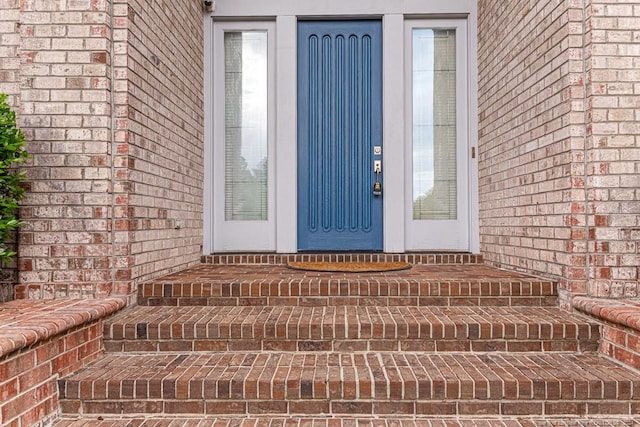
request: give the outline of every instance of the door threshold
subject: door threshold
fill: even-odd
[[[483,258],[481,254],[474,254],[467,252],[411,252],[399,254],[376,252],[322,252],[285,254],[267,253],[221,253],[202,256],[202,262],[208,264],[231,265],[235,264],[242,265],[285,265],[291,262],[406,262],[410,264],[422,264],[427,265],[434,264],[483,264]]]

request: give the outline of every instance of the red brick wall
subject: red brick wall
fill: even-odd
[[[638,67],[640,18],[640,8],[631,4],[603,1],[550,1],[507,2],[493,0],[479,2],[480,193],[481,248],[486,260],[492,264],[558,278],[565,306],[570,295],[585,293],[598,296],[637,297],[638,266],[640,259],[637,243],[640,232],[640,185],[639,114],[640,96]]]
[[[587,50],[587,102],[590,122],[587,131],[586,179],[589,220],[589,271],[590,290],[593,295],[605,297],[640,297],[638,285],[640,260],[640,73],[640,9],[636,3],[594,0],[587,2],[588,43]]]
[[[28,172],[28,193],[19,214],[26,223],[20,234],[19,285],[16,296],[33,298],[92,297],[106,295],[111,291],[110,240],[108,213],[110,180],[109,142],[110,138],[109,73],[109,58],[107,2],[78,2],[68,5],[66,1],[54,0],[46,2],[19,2],[20,10],[16,17],[19,43],[19,91],[17,103],[21,126],[28,140],[27,149],[33,156]]]
[[[18,286],[14,289],[18,298],[91,298],[114,294],[132,294],[136,282],[197,263],[201,254],[202,234],[203,132],[203,31],[201,2],[197,0],[182,2],[156,2],[154,8],[142,0],[78,1],[19,2],[15,0],[0,0],[0,36],[2,40],[2,90],[11,94],[33,158],[28,167],[28,195],[19,214],[26,223],[20,234]]]
[[[19,10],[19,0],[0,0],[0,92],[9,95],[9,101],[10,105],[17,105],[16,98],[20,91],[20,85],[19,81],[20,67],[19,50],[20,38],[18,34]],[[15,266],[5,266],[0,266],[0,303],[8,301],[13,298],[13,286],[17,281],[17,271]]]
[[[119,145],[119,153],[126,154],[126,161],[121,162],[127,169],[126,183],[129,190],[129,202],[126,220],[117,223],[118,235],[129,241],[131,252],[131,278],[135,281],[145,280],[198,263],[202,254],[204,155],[204,95],[203,90],[204,68],[204,33],[201,0],[159,1],[152,8],[145,0],[128,0],[127,117],[127,145]]]
[[[15,97],[19,95],[20,89],[19,78],[20,70],[19,47],[20,43],[19,28],[18,24],[20,15],[19,0],[0,0],[0,92],[9,95],[9,102],[15,105]]]
[[[531,0],[523,2],[490,0],[479,2],[479,29],[480,197],[481,249],[487,262],[500,266],[550,276],[561,280],[561,292],[586,293],[586,231],[584,171],[584,94],[582,56],[582,10],[578,8],[580,1]]]
[[[640,369],[640,332],[635,329],[621,327],[620,325],[605,324],[602,328],[602,339],[600,345],[600,349],[601,353],[617,360],[635,369]]]
[[[59,392],[57,382],[59,378],[66,376],[90,362],[95,360],[104,352],[102,320],[126,306],[126,297],[92,300],[78,300],[42,301],[17,300],[3,305],[0,311],[0,402],[0,426],[25,427],[51,425],[51,421],[58,413]]]
[[[1,0],[2,90],[11,93],[33,154],[29,195],[20,214],[28,223],[21,234],[18,296],[31,298],[92,297],[113,293],[130,294],[137,282],[198,262],[202,237],[203,111],[202,21],[200,0],[156,2],[155,8],[140,0],[115,0],[113,6],[106,1],[36,2]],[[639,180],[637,55],[640,12],[638,6],[600,1],[529,0],[524,2],[479,1],[480,204],[481,249],[488,263],[557,278],[564,299],[579,293],[617,297],[638,295]]]
[[[635,369],[640,369],[640,303],[634,300],[613,299],[579,297],[574,299],[574,308],[601,321],[601,337],[599,348],[601,353]]]
[[[95,359],[102,353],[102,321],[97,321],[78,327],[60,336],[54,337],[46,341],[20,351],[0,360],[0,426],[30,426],[48,425],[57,415],[59,407],[57,379],[74,371]]]

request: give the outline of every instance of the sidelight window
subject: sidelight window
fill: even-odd
[[[224,36],[225,98],[225,219],[238,221],[249,220],[266,220],[268,216],[268,130],[267,97],[268,82],[267,77],[267,32],[246,31],[248,32],[226,32]]]
[[[418,28],[412,30],[412,43],[413,67],[412,72],[413,102],[413,220],[454,220],[457,216],[457,190],[456,79],[456,31],[448,29],[428,29]]]
[[[213,42],[214,49],[217,53],[213,58],[213,187],[213,201],[215,249],[224,251],[241,250],[273,250],[275,246],[275,213],[274,206],[275,160],[275,39],[273,22],[224,22],[214,23]]]

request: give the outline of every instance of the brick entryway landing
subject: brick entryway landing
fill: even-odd
[[[228,256],[207,258],[202,265],[140,286],[139,305],[116,314],[104,324],[106,356],[59,382],[64,419],[57,426],[124,426],[287,425],[342,426],[358,425],[491,426],[556,426],[636,425],[633,416],[640,412],[640,375],[598,355],[599,325],[585,317],[569,314],[556,308],[556,286],[550,281],[486,267],[478,256],[452,255],[411,255],[412,270],[388,273],[347,274],[311,273],[286,269],[287,256]],[[392,257],[396,260],[408,259],[409,255]]]

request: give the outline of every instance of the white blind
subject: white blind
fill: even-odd
[[[268,176],[267,81],[267,32],[247,31],[245,32],[226,32],[224,38],[225,82],[225,220],[230,221],[264,221],[268,219]]]
[[[426,29],[414,29],[412,34],[413,122],[413,220],[453,220],[457,219],[456,101],[456,30]]]

